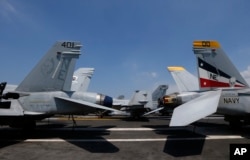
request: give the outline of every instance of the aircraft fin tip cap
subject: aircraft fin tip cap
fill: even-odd
[[[170,66],[166,68],[170,71],[181,71],[185,70],[184,67],[178,66]]]
[[[197,40],[193,41],[193,48],[220,48],[220,46],[219,42],[218,42],[214,40]]]

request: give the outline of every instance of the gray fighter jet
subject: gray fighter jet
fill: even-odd
[[[158,107],[158,103],[160,98],[166,94],[166,89],[167,91],[168,87],[167,85],[160,85],[152,92],[140,90],[136,90],[134,93],[134,94],[131,99],[114,99],[113,102],[113,107],[116,109],[118,109],[123,112],[112,112],[108,115],[123,115],[130,116],[133,118],[139,118],[145,113],[155,109]]]
[[[166,90],[168,89],[168,85],[160,85],[152,92],[140,90],[136,90],[131,98],[132,99],[124,99],[124,96],[119,96],[116,100],[114,97],[112,108],[119,110],[120,111],[115,111],[109,112],[111,111],[98,112],[98,115],[101,116],[105,115],[118,116],[122,115],[123,116],[129,116],[133,118],[140,118],[144,113],[152,110],[156,108],[157,108],[159,98],[160,98],[166,94]],[[74,72],[73,80],[72,82],[71,91],[73,91],[86,92],[92,76],[94,71],[94,68],[80,68]]]
[[[179,92],[175,92],[164,96],[160,98],[160,102],[161,106],[163,106],[162,110],[159,112],[168,113],[172,113],[174,108],[178,106],[195,98],[200,95],[199,92],[199,87],[198,78],[193,75],[187,71],[184,67],[178,66],[169,66],[167,69],[171,74],[176,83],[177,86],[179,90]]]
[[[229,59],[221,48],[219,43],[216,41],[193,41],[193,51],[197,58],[198,72],[198,78],[200,87],[200,91],[196,92],[193,92],[189,95],[188,100],[181,105],[175,108],[171,119],[170,126],[185,126],[190,124],[200,119],[215,113],[220,114],[225,116],[225,120],[229,121],[230,125],[235,126],[239,126],[243,124],[249,124],[250,116],[250,91],[249,87],[247,83],[236,68]]]
[[[12,127],[29,128],[35,127],[36,121],[48,117],[52,116],[55,114],[82,114],[91,112],[99,109],[103,110],[118,111],[111,108],[113,100],[111,97],[102,94],[76,91],[71,91],[71,85],[73,73],[76,61],[79,57],[81,53],[81,49],[82,45],[78,42],[68,41],[63,41],[61,42],[56,42],[47,53],[13,92],[3,93],[6,83],[1,83],[0,88],[0,125],[8,125]]]

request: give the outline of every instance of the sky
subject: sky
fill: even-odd
[[[205,0],[107,0],[57,0],[49,1],[27,0],[0,0],[0,46],[1,50],[0,77],[0,81],[6,81],[10,84],[19,84],[54,43],[59,40],[72,40],[79,41],[83,44],[82,53],[76,64],[76,69],[80,67],[94,67],[95,71],[88,91],[101,93],[116,97],[124,94],[126,98],[130,98],[135,90],[147,90],[151,91],[160,84],[168,84],[169,88],[168,93],[175,91],[177,89],[174,81],[166,69],[167,66],[176,65],[185,67],[192,74],[197,75],[196,60],[192,50],[192,42],[195,40],[215,40],[219,41],[223,49],[249,83],[250,80],[250,1],[246,0],[213,0],[209,1]]]

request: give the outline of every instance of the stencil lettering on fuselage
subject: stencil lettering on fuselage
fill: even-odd
[[[223,97],[223,102],[226,104],[239,104],[239,98],[237,97],[225,97],[224,99]]]

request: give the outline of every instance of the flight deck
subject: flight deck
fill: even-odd
[[[186,127],[168,127],[170,117],[155,117],[153,116],[139,120],[134,120],[130,118],[120,117],[107,117],[99,118],[95,116],[91,116],[81,117],[74,117],[76,123],[73,122],[71,117],[64,117],[50,118],[37,123],[37,130],[29,131],[25,131],[17,129],[13,129],[5,126],[0,127],[0,156],[1,160],[8,159],[33,159],[40,160],[44,159],[48,160],[61,159],[100,159],[104,160],[109,159],[175,159],[229,159],[229,150],[230,144],[237,143],[243,144],[250,143],[250,127],[244,127],[240,129],[233,129],[219,116],[210,116]]]

